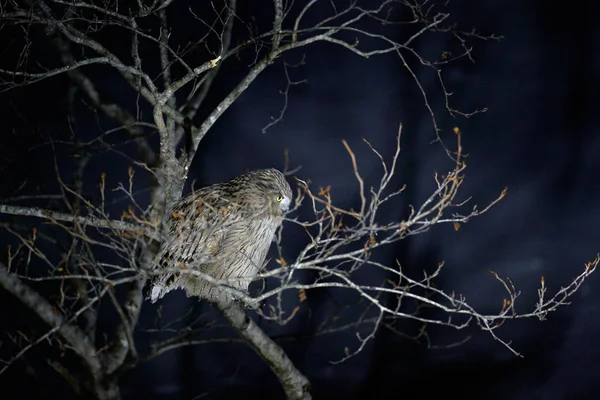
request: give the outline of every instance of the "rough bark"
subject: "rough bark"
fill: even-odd
[[[247,342],[269,366],[280,382],[288,400],[311,400],[310,387],[310,382],[295,366],[280,346],[273,341],[246,313],[240,305],[234,302],[222,301],[213,304],[218,311],[230,322],[232,326]]]

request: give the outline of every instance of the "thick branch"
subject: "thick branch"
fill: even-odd
[[[117,329],[117,337],[113,348],[106,354],[105,359],[106,369],[109,374],[115,372],[118,368],[127,368],[126,357],[130,352],[135,361],[128,365],[134,365],[137,360],[138,356],[133,338],[134,331],[143,302],[143,287],[146,281],[145,279],[136,279],[131,285],[121,314],[121,321]]]
[[[20,11],[14,14],[27,18],[30,18],[36,22],[54,27],[66,37],[71,42],[87,47],[104,56],[98,59],[112,66],[121,74],[128,84],[137,91],[151,104],[156,107],[159,105],[162,111],[176,122],[180,124],[184,123],[184,118],[178,111],[159,101],[158,89],[149,76],[142,71],[134,67],[129,66],[122,62],[117,56],[102,45],[71,25],[67,25],[53,16],[51,10],[43,1],[39,3],[44,15],[39,16],[30,14],[29,12]],[[139,87],[138,83],[140,79],[147,85]]]
[[[203,88],[196,94],[197,86],[193,88],[191,93],[188,98],[189,99],[185,106],[185,117],[191,121],[195,116],[206,97],[223,63],[221,59],[221,62],[217,62],[210,71],[206,74],[198,85]],[[231,40],[235,18],[235,14],[237,7],[237,0],[229,0],[226,9],[227,14],[225,27],[221,36],[221,55],[225,54],[230,50]],[[184,134],[184,127],[180,126],[175,135],[175,143],[179,143]],[[187,146],[191,146],[191,143],[186,143]]]
[[[85,226],[90,226],[99,228],[112,229],[120,231],[135,232],[140,232],[156,240],[159,236],[158,230],[153,227],[139,225],[121,221],[105,219],[92,216],[76,216],[64,213],[33,207],[23,207],[0,204],[0,214],[5,214],[25,216],[42,218],[52,221],[59,221],[70,222]]]
[[[187,169],[191,165],[196,151],[200,142],[218,119],[239,97],[250,85],[269,64],[270,60],[267,56],[256,64],[234,90],[232,90],[228,96],[215,108],[201,125],[199,129],[193,137],[193,141],[191,153],[189,157],[185,159]]]
[[[0,262],[0,285],[7,291],[15,296],[24,304],[37,314],[43,321],[64,338],[87,365],[92,375],[96,375],[101,368],[101,365],[96,355],[94,344],[90,343],[90,339],[76,325],[68,323],[61,314],[54,309],[46,299],[23,282],[17,277],[9,272],[4,264]]]
[[[149,166],[153,166],[156,162],[157,158],[148,141],[142,136],[144,131],[140,127],[136,126],[137,120],[125,109],[117,103],[108,103],[103,100],[96,86],[81,70],[81,68],[75,68],[68,71],[68,75],[77,86],[81,90],[87,95],[97,109],[101,110],[105,115],[122,125],[125,130],[134,138],[143,161]],[[76,61],[69,47],[69,43],[56,34],[55,42],[62,61],[66,69],[73,65],[81,64],[81,62]]]
[[[171,62],[169,52],[169,46],[170,28],[167,21],[167,14],[165,9],[163,8],[158,13],[161,23],[160,31],[161,29],[159,40],[160,44],[159,48],[161,68],[161,72],[165,88],[169,88],[172,82],[171,71]],[[175,129],[175,124],[172,118],[167,118],[167,128],[171,136],[169,146],[175,149],[175,143],[173,133]],[[175,96],[169,96],[165,103],[174,110],[176,107],[176,100]]]
[[[223,301],[214,304],[218,311],[230,322],[232,326],[265,361],[270,367],[279,380],[285,392],[287,399],[292,400],[308,400],[312,399],[310,392],[310,384],[307,378],[299,371],[296,368],[280,346],[270,339],[264,331],[260,329],[253,320],[248,317],[242,307],[236,303]]]

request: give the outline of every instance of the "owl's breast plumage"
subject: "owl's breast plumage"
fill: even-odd
[[[254,234],[255,238],[253,239],[257,242],[256,251],[252,258],[258,264],[262,266],[267,255],[278,227],[280,223],[276,220],[272,218],[271,218],[250,222],[255,225],[250,229]]]

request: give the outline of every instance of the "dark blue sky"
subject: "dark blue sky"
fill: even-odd
[[[480,2],[453,0],[450,17],[466,28],[474,26],[484,33],[505,36],[501,41],[473,42],[475,63],[461,61],[444,69],[444,76],[456,107],[465,110],[487,107],[489,111],[469,119],[454,120],[443,111],[443,96],[433,74],[421,67],[417,71],[447,137],[451,137],[450,127],[460,126],[469,163],[461,194],[482,205],[494,199],[505,186],[509,191],[503,202],[455,232],[451,226],[439,226],[379,255],[390,263],[397,257],[408,269],[430,268],[443,260],[447,264],[438,284],[443,290],[463,292],[473,307],[490,313],[500,308],[503,290],[488,270],[510,277],[523,293],[520,302],[533,308],[541,275],[553,290],[571,281],[600,250],[600,157],[600,126],[594,117],[600,101],[600,27],[596,22],[599,9],[596,3],[569,5],[563,2],[527,1]],[[365,60],[333,45],[319,44],[305,50],[306,64],[291,71],[295,79],[308,79],[307,83],[292,87],[285,119],[263,134],[261,130],[283,105],[278,90],[285,88],[282,66],[274,65],[263,74],[215,126],[201,144],[190,175],[197,185],[216,182],[256,167],[283,167],[283,150],[288,147],[292,165],[303,165],[297,176],[313,181],[315,187],[331,185],[342,205],[349,207],[357,203],[357,194],[342,138],[356,149],[365,176],[374,181],[379,171],[378,162],[360,142],[364,136],[388,158],[393,152],[394,138],[399,122],[404,126],[402,153],[397,185],[410,185],[403,200],[386,211],[392,216],[405,212],[407,205],[417,203],[432,191],[433,173],[452,167],[438,145],[432,144],[433,132],[423,101],[399,60],[392,55]],[[340,365],[330,365],[353,340],[353,332],[287,341],[284,347],[300,370],[314,382],[316,399],[335,392],[342,398],[421,398],[440,394],[471,399],[599,399],[596,365],[600,354],[600,303],[599,278],[593,275],[574,298],[572,305],[548,316],[548,321],[510,321],[499,331],[525,358],[519,359],[477,328],[462,333],[444,329],[431,329],[432,345],[444,345],[471,335],[466,344],[448,349],[428,349],[383,330],[360,355]],[[247,398],[255,391],[269,399],[277,385],[264,362],[241,345],[206,345],[176,350],[142,365],[129,375],[122,394],[129,398],[190,398],[209,389],[215,390],[207,398],[225,398],[223,388],[246,388],[237,398]],[[53,187],[51,157],[43,150],[28,151],[31,142],[64,129],[64,108],[45,103],[52,94],[67,95],[59,79],[36,86],[44,95],[32,88],[0,94],[9,125],[1,144],[0,175],[12,191],[23,179],[48,191]],[[126,160],[104,156],[90,162],[90,176],[107,170],[115,183],[125,177]],[[332,293],[318,293],[308,301],[317,319],[333,311],[329,295],[343,303],[348,298]],[[429,55],[452,46],[449,37],[438,35],[418,42],[416,50]],[[300,318],[281,328],[263,324],[273,335],[289,335],[310,330],[312,322]],[[124,95],[122,84],[109,75],[102,77],[106,96],[115,100]],[[183,313],[191,301],[176,293],[163,304],[171,313]],[[82,110],[78,122],[79,132],[92,132],[96,122]],[[285,252],[292,256],[304,243],[290,240]],[[154,309],[145,306],[141,323],[152,321]],[[215,96],[230,85],[225,77],[216,83]],[[300,61],[303,53],[297,52],[282,57],[289,63]],[[27,105],[25,123],[13,113]],[[0,391],[10,383],[0,378]],[[231,78],[242,70],[232,69]],[[0,197],[11,195],[7,188]],[[191,32],[194,26],[181,26]]]

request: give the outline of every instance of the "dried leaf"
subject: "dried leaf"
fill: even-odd
[[[330,190],[330,186],[324,187],[326,188],[321,187],[318,193],[319,196],[325,196],[329,195]]]
[[[275,260],[279,265],[282,265],[280,266],[284,267],[288,265],[284,258],[282,257],[279,258]]]
[[[222,56],[220,54],[218,57],[209,61],[211,65],[212,68],[215,68],[220,60],[221,60]]]
[[[304,288],[300,288],[299,291],[299,300],[301,303],[307,300],[306,290]]]
[[[377,243],[373,235],[370,235],[369,241],[369,245],[373,247],[376,246]]]

